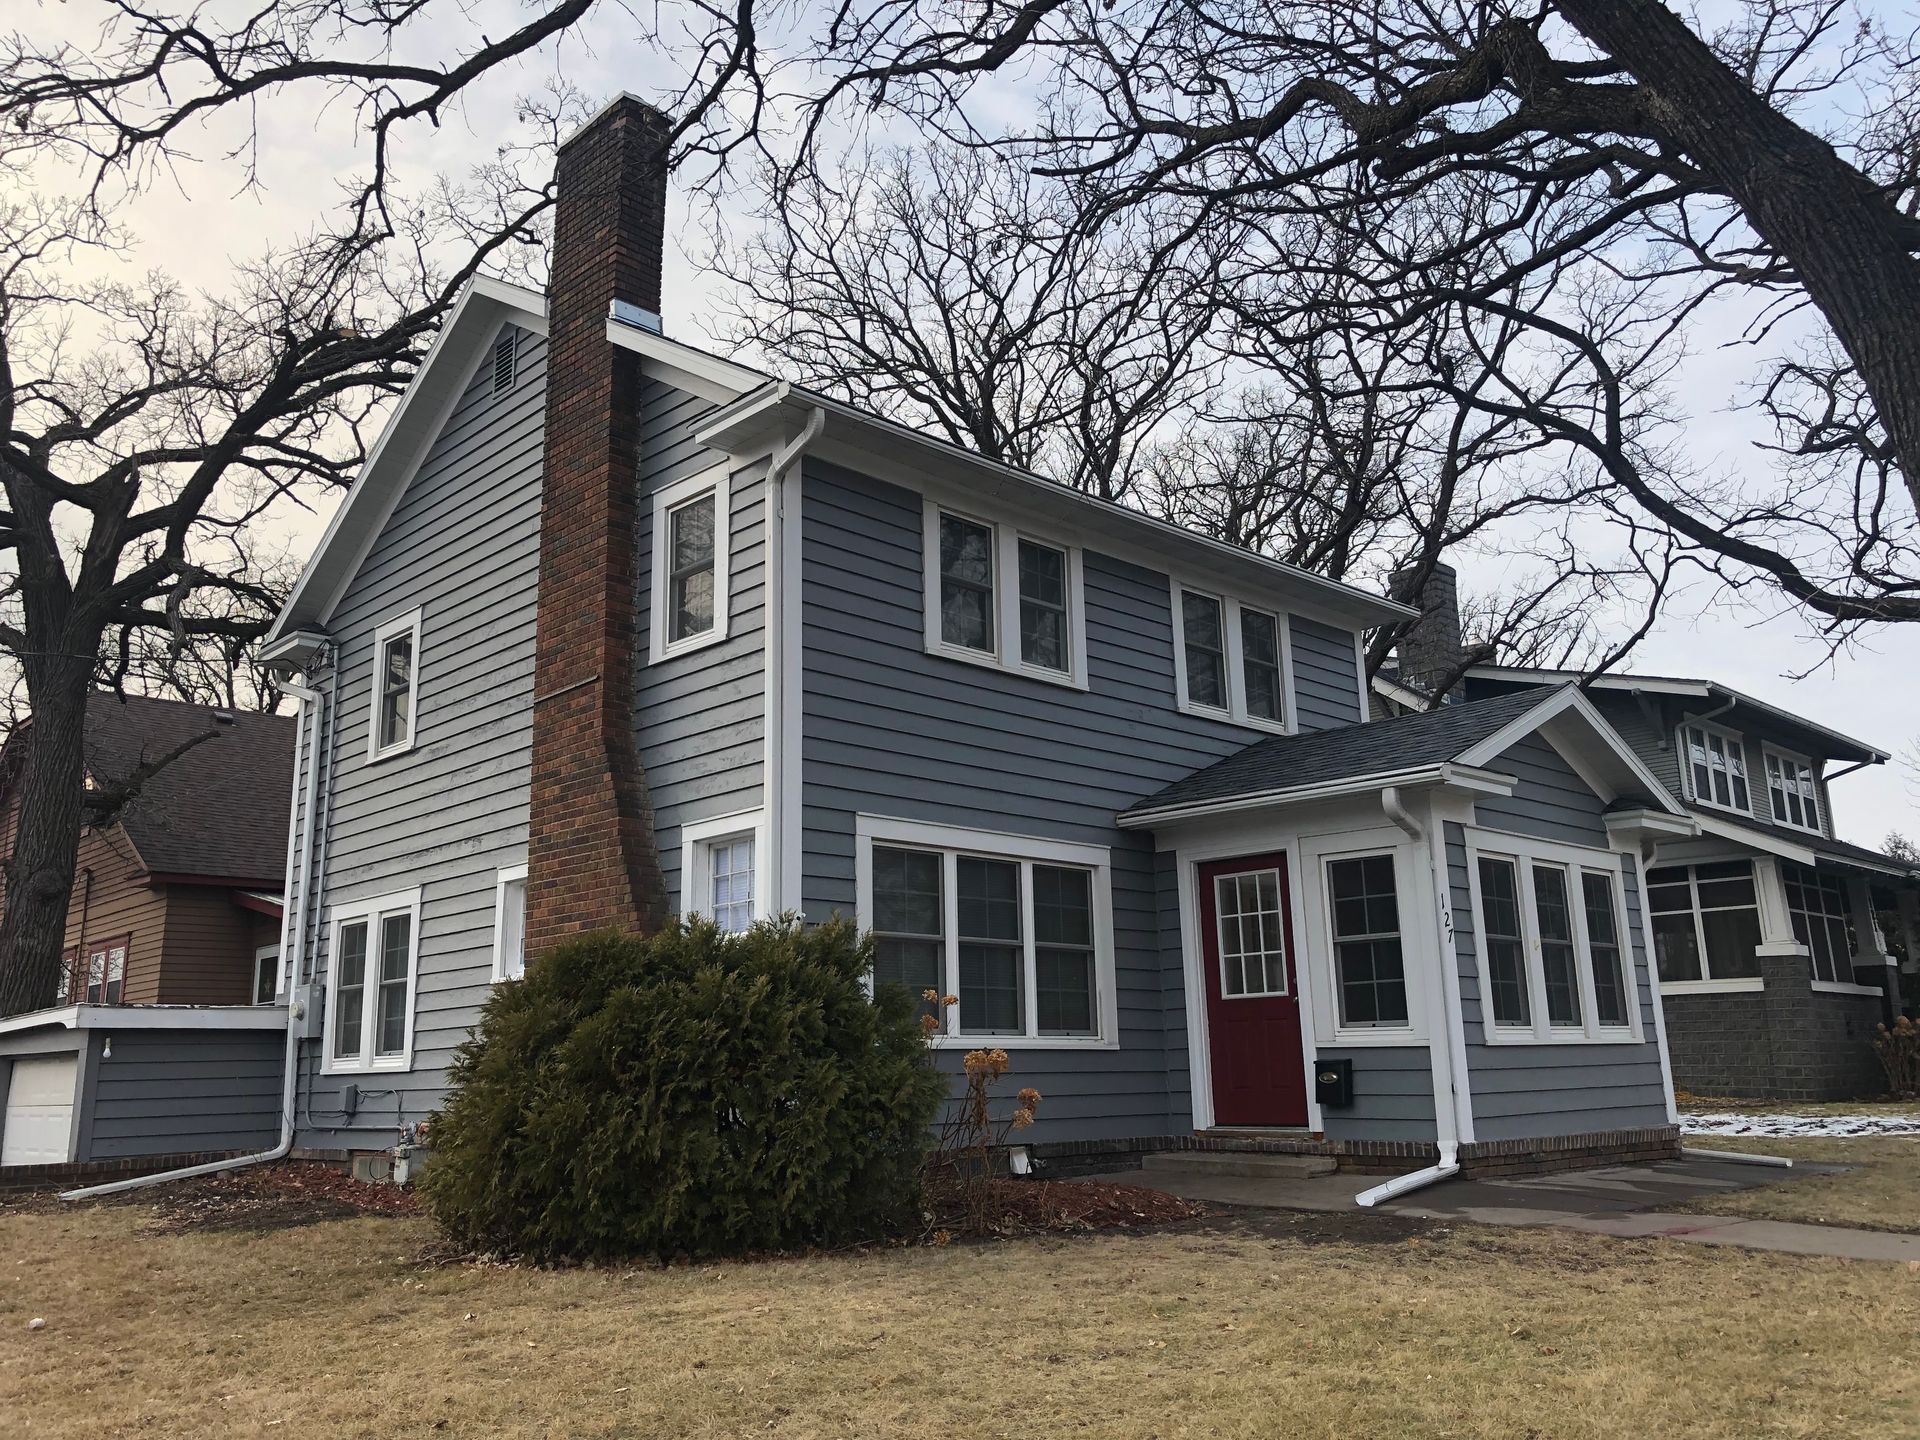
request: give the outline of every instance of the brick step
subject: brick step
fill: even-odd
[[[1217,1175],[1254,1178],[1298,1178],[1329,1174],[1337,1170],[1337,1162],[1332,1156],[1305,1154],[1277,1154],[1240,1151],[1179,1150],[1149,1154],[1142,1157],[1142,1170],[1150,1174],[1156,1171],[1202,1171]]]

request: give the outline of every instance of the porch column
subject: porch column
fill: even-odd
[[[1900,1013],[1901,1000],[1897,959],[1889,951],[1872,902],[1871,885],[1865,876],[1850,875],[1846,883],[1855,936],[1856,952],[1853,958],[1853,978],[1856,983],[1880,987],[1886,998],[1886,1019],[1890,1021]]]
[[[1763,962],[1769,958],[1801,957],[1806,959],[1810,977],[1810,950],[1797,939],[1792,926],[1779,860],[1772,856],[1755,856],[1753,864],[1761,939],[1756,952]],[[1763,973],[1772,968],[1763,963],[1761,967]]]

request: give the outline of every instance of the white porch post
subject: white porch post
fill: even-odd
[[[1756,950],[1759,957],[1809,956],[1808,948],[1798,941],[1793,930],[1779,860],[1772,856],[1756,856],[1753,861],[1761,940]]]

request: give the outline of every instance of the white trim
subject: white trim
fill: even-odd
[[[1762,740],[1761,778],[1768,792],[1768,807],[1772,822],[1786,828],[1825,838],[1828,832],[1826,823],[1829,817],[1829,799],[1822,774],[1823,763],[1814,757]],[[1810,826],[1793,820],[1774,804],[1773,789],[1768,763],[1771,759],[1783,762],[1783,784],[1789,778],[1786,766],[1800,766],[1807,771],[1813,793],[1812,802],[1819,810],[1820,823]],[[1804,812],[1807,796],[1800,794]],[[1796,794],[1798,776],[1794,776]]]
[[[1623,857],[1615,850],[1571,845],[1469,825],[1464,830],[1484,1043],[1491,1045],[1534,1044],[1638,1044],[1644,1042],[1637,960],[1627,904]],[[1531,1022],[1526,1028],[1496,1024],[1479,865],[1482,856],[1513,864]],[[1567,877],[1567,901],[1581,1013],[1580,1029],[1550,1024],[1533,874],[1536,864],[1563,870]],[[1582,878],[1588,871],[1608,878],[1613,898],[1615,942],[1628,1013],[1625,1027],[1607,1027],[1599,1024]]]
[[[421,724],[420,698],[423,663],[422,638],[424,607],[417,607],[409,612],[391,617],[379,625],[373,636],[373,666],[369,701],[366,763],[373,763],[405,753],[415,748]],[[389,641],[403,634],[411,639],[411,668],[409,677],[407,734],[404,739],[385,746],[378,744],[383,700],[384,654]]]
[[[524,977],[525,961],[526,885],[528,877],[528,865],[523,863],[498,868],[495,872],[495,920],[493,932],[491,978],[494,983]],[[520,885],[521,906],[517,924],[509,928],[507,903],[511,889],[516,884]],[[516,941],[521,951],[519,974],[507,975],[505,963],[510,940]]]
[[[1123,812],[1116,822],[1122,829],[1155,829],[1169,822],[1213,818],[1250,810],[1292,806],[1376,792],[1389,786],[1409,787],[1438,785],[1502,798],[1512,795],[1517,778],[1449,763],[1406,770],[1357,776],[1335,781],[1312,783],[1214,800],[1172,805],[1152,810]]]
[[[957,858],[962,855],[1022,863],[1023,937],[1027,1035],[938,1033],[929,1042],[934,1048],[971,1049],[987,1046],[1009,1049],[1054,1050],[1115,1050],[1120,1048],[1110,850],[1103,846],[865,814],[856,815],[856,897],[858,925],[862,931],[872,930],[873,906],[872,850],[875,844],[940,852],[943,858],[943,994],[958,994],[958,900],[954,877]],[[1095,970],[1095,1036],[1039,1036],[1033,1004],[1035,934],[1031,923],[1029,874],[1033,863],[1090,870]]]
[[[767,884],[770,830],[765,810],[754,808],[681,825],[680,913],[683,918],[698,915],[711,917],[711,848],[717,843],[745,839],[752,843],[754,859],[753,918],[757,921],[772,917],[770,888]]]
[[[284,1007],[270,1005],[205,1006],[80,1004],[55,1007],[0,1019],[0,1035],[51,1027],[69,1030],[113,1029],[217,1031],[222,1030],[282,1030],[287,1023]]]
[[[1358,723],[1372,723],[1372,694],[1366,671],[1366,640],[1364,631],[1356,629],[1353,633],[1356,667],[1357,694],[1359,715]]]
[[[1693,804],[1749,819],[1759,819],[1754,802],[1754,777],[1749,766],[1745,735],[1711,720],[1683,717],[1675,728],[1673,741],[1683,784],[1683,791]],[[1701,796],[1697,790],[1686,732],[1694,728],[1716,736],[1732,748],[1728,757],[1731,764],[1732,751],[1737,751],[1742,773],[1740,777],[1746,785],[1748,804],[1745,809],[1731,803],[1722,803],[1710,796]],[[1731,798],[1733,774],[1729,771],[1729,789]]]
[[[1290,611],[1266,604],[1247,603],[1219,589],[1185,583],[1176,575],[1169,575],[1170,612],[1174,643],[1176,707],[1184,713],[1274,734],[1297,734],[1298,728]],[[1184,595],[1190,593],[1216,602],[1221,613],[1223,682],[1226,692],[1226,705],[1213,706],[1193,701],[1188,696],[1186,643],[1183,611]],[[1250,714],[1246,707],[1242,610],[1247,608],[1275,620],[1283,716],[1277,721]]]
[[[1678,981],[1674,982],[1660,981],[1659,986],[1660,993],[1678,995],[1726,993],[1757,993],[1764,990],[1763,980],[1759,977],[1737,977],[1717,980]]]
[[[1564,733],[1568,717],[1583,721],[1591,738],[1631,776],[1635,784],[1671,814],[1682,815],[1685,808],[1652,773],[1637,754],[1580,691],[1567,685],[1546,698],[1543,702],[1454,758],[1454,765],[1478,767],[1490,764],[1520,739],[1539,730],[1551,745],[1591,785],[1590,776],[1601,779],[1602,796],[1606,790],[1619,791],[1606,783],[1589,761],[1575,766],[1568,753],[1576,748],[1571,737]]]
[[[1811,982],[1812,989],[1816,992],[1858,996],[1884,997],[1884,991],[1879,987],[1863,985],[1848,982],[1826,981],[1816,979]]]
[[[271,1005],[281,993],[281,968],[278,962],[281,954],[281,943],[277,940],[269,944],[255,947],[253,983],[251,993],[254,1005]],[[274,969],[275,988],[264,1001],[259,998],[260,968],[263,962],[270,959],[275,962]]]
[[[1430,986],[1426,981],[1440,961],[1437,938],[1424,918],[1436,914],[1424,857],[1417,842],[1396,826],[1378,826],[1299,836],[1292,846],[1300,883],[1296,890],[1305,942],[1300,960],[1314,967],[1314,1030],[1320,1044],[1359,1048],[1424,1047],[1431,1043]],[[1344,1026],[1339,1018],[1338,975],[1332,927],[1331,892],[1326,883],[1327,865],[1334,860],[1390,855],[1393,863],[1408,1019],[1403,1026]]]
[[[652,520],[649,664],[655,664],[726,640],[729,629],[729,561],[732,520],[730,504],[731,472],[724,464],[657,489],[652,495]],[[713,561],[713,623],[708,629],[674,640],[669,640],[670,520],[672,513],[711,494],[714,506]]]
[[[407,1071],[411,1069],[417,1001],[422,891],[421,887],[332,906],[321,1074],[332,1075]],[[401,912],[410,915],[406,1018],[403,1048],[397,1055],[375,1055],[379,981],[379,927],[382,920]],[[339,940],[343,926],[364,921],[369,929],[363,982],[361,1049],[357,1056],[335,1057],[334,1048],[339,970]]]
[[[923,494],[923,641],[927,654],[1085,691],[1088,687],[1083,556],[1079,546],[1048,533],[1005,520],[997,520]],[[990,537],[992,574],[990,578],[992,647],[987,652],[945,642],[942,629],[939,527],[941,514],[987,529]],[[1018,549],[1023,541],[1061,553],[1065,560],[1065,586],[1067,670],[1056,670],[1027,662],[1020,654],[1020,607]]]

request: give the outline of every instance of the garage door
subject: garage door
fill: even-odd
[[[11,1165],[62,1163],[68,1162],[75,1087],[75,1056],[15,1060],[7,1095],[4,1128],[0,1132],[0,1166]]]

